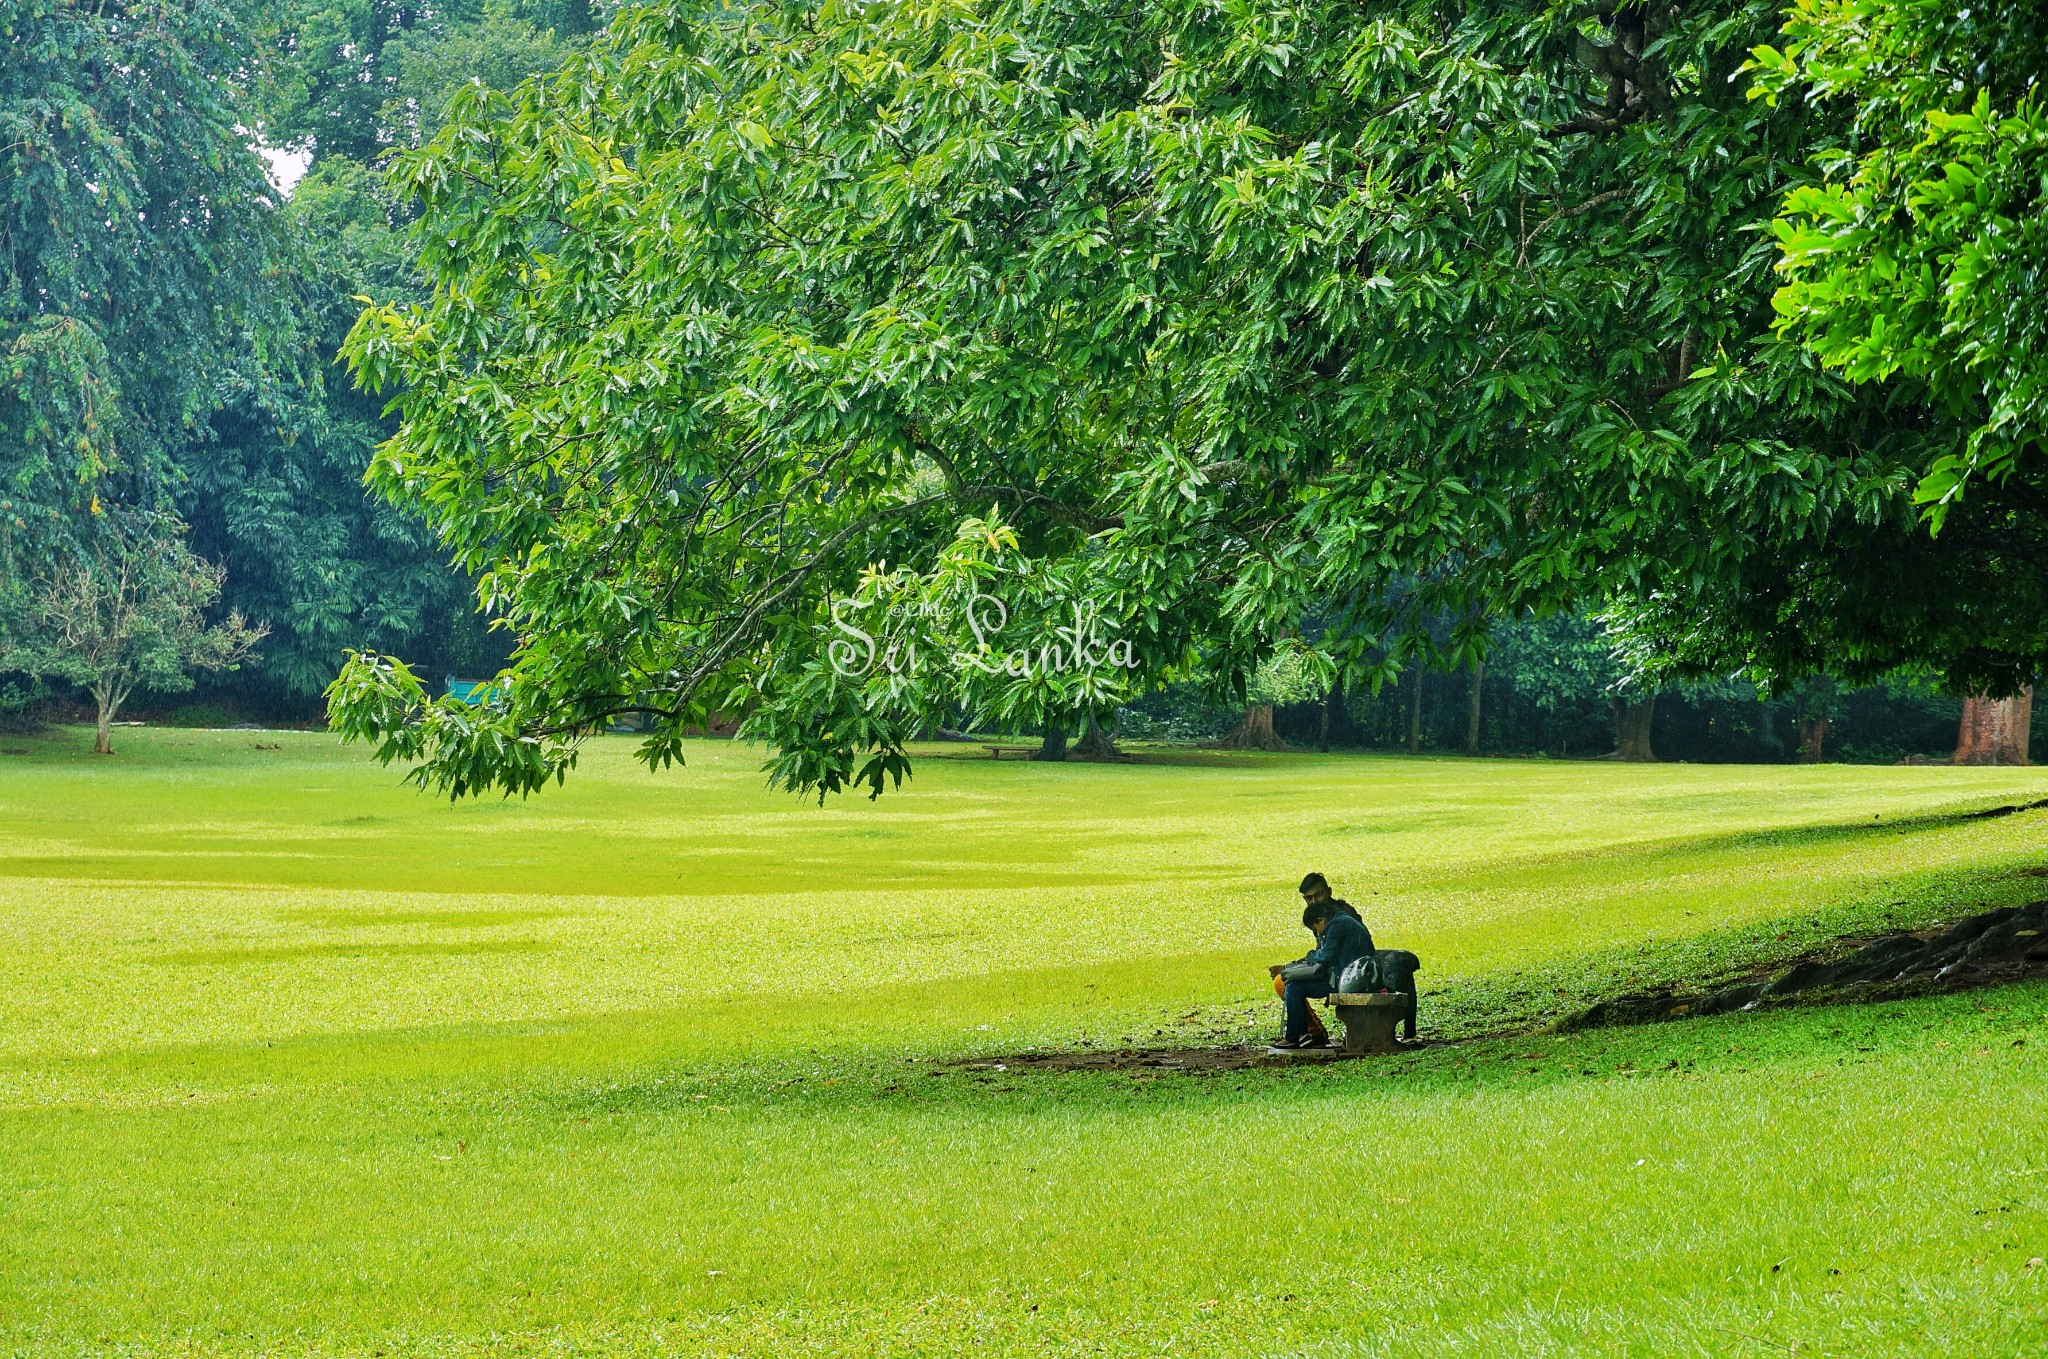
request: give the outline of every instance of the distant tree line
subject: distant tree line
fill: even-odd
[[[1415,664],[1383,686],[1276,695],[1268,721],[1275,747],[1595,758],[1626,753],[1640,759],[1712,762],[1831,761],[1888,764],[1911,758],[1948,759],[1956,749],[1963,702],[1927,677],[1898,676],[1879,684],[1851,688],[1821,676],[1776,696],[1740,680],[1686,682],[1663,689],[1649,702],[1627,692],[1611,639],[1598,619],[1566,614],[1499,626],[1484,665],[1437,671]],[[1127,738],[1219,742],[1245,725],[1245,710],[1187,682],[1139,700],[1124,710],[1117,730]],[[1632,710],[1647,708],[1647,731],[1624,731]],[[1648,742],[1625,752],[1625,737]]]

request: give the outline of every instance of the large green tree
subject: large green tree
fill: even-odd
[[[1134,666],[1098,682],[1111,694],[1190,668],[1245,678],[1317,601],[1334,601],[1323,657],[1349,685],[1479,653],[1489,618],[1612,595],[1657,628],[1632,654],[1646,673],[1741,667],[1780,680],[1831,649],[1873,668],[1909,641],[1959,673],[2039,656],[2041,636],[1985,638],[1955,599],[1918,593],[1875,622],[1785,607],[1782,595],[1919,542],[1909,491],[1954,439],[1953,416],[1888,385],[1857,389],[1773,334],[1771,216],[1850,121],[1808,101],[1747,99],[1742,64],[1780,23],[1769,4],[1245,3],[960,0],[908,6],[651,6],[624,14],[592,52],[508,99],[471,91],[435,144],[401,163],[433,296],[365,315],[348,351],[366,383],[394,393],[405,423],[370,471],[382,493],[427,512],[522,638],[514,667],[483,714],[432,702],[402,666],[360,657],[332,692],[336,720],[449,788],[532,787],[564,772],[588,723],[626,707],[653,713],[652,760],[713,708],[743,707],[795,787],[880,786],[921,715],[967,700],[1000,708],[1049,701],[1037,675],[997,682],[958,664],[857,682],[829,665],[837,601],[884,577],[898,593],[954,598],[990,571],[1028,581],[1031,611],[1074,603],[1130,635]],[[957,630],[923,642],[956,655],[969,639]]]
[[[1790,188],[1775,230],[1782,252],[1777,324],[1810,352],[1920,427],[1925,451],[1909,464],[1931,533],[1899,529],[1908,512],[1895,502],[1878,529],[1835,534],[1823,555],[1779,542],[1760,542],[1735,571],[1699,591],[1711,602],[1662,594],[1636,601],[1631,634],[1637,661],[1697,672],[1734,656],[1777,678],[1828,668],[1858,681],[1929,662],[1957,691],[2011,693],[2037,678],[2048,658],[2048,469],[2038,455],[2048,424],[2048,232],[2041,209],[2048,134],[2038,99],[2048,67],[2048,13],[2031,3],[1954,6],[1921,1],[1795,0],[1778,41],[1755,49],[1753,97],[1778,108],[1817,107],[1845,123],[1845,136],[1810,150],[1811,179]]]
[[[279,270],[277,197],[239,126],[247,112],[253,55],[236,7],[215,0],[17,0],[0,20],[0,390],[0,562],[10,580],[61,553],[97,499],[152,507],[165,503],[175,482],[175,450],[213,405],[213,378],[236,359],[288,365],[290,282]]]

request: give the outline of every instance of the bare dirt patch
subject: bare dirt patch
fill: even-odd
[[[949,1064],[955,1069],[1006,1073],[1043,1072],[1117,1072],[1153,1074],[1196,1073],[1323,1064],[1369,1054],[1345,1054],[1334,1048],[1277,1052],[1263,1043],[1233,1046],[1029,1051],[1012,1055],[969,1059]],[[1431,1039],[1401,1045],[1404,1052],[1438,1045]]]
[[[1683,1018],[1755,1009],[1780,1002],[1845,1003],[1886,1000],[1993,986],[2048,976],[2048,900],[1983,913],[1946,927],[1869,939],[1846,939],[1736,983],[1704,992],[1654,991],[1612,997],[1557,1021],[1559,1031]]]

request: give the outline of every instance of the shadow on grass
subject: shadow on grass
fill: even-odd
[[[1864,898],[1685,936],[1590,951],[1540,965],[1450,977],[1439,987],[1422,989],[1423,1023],[1430,1034],[1455,1041],[1542,1029],[1561,1017],[1622,995],[1661,991],[1703,992],[1773,974],[1804,958],[1830,962],[1879,937],[1948,924],[1969,915],[2040,898],[2040,872],[2002,866],[1964,874],[1930,873]]]
[[[1561,1086],[1694,1081],[1735,1076],[1814,1081],[1837,1069],[1899,1060],[1979,1060],[2039,1064],[2041,1027],[2048,1022],[2048,982],[2030,981],[1990,989],[1847,1007],[1792,1007],[1671,1024],[1559,1034],[1520,1034],[1427,1045],[1384,1056],[1308,1065],[1234,1065],[1211,1068],[1080,1069],[943,1062],[914,1057],[801,1070],[785,1066],[747,1071],[672,1066],[530,1090],[522,1102],[545,1114],[580,1121],[717,1115],[805,1119],[891,1106],[928,1117],[984,1117],[997,1109],[1023,1115],[1035,1108],[1058,1108],[1067,1116],[1093,1117],[1138,1107],[1165,1117],[1248,1103],[1353,1111],[1359,1098],[1444,1106],[1442,1100],[1526,1095]]]
[[[1688,837],[1616,843],[1593,848],[1546,852],[1517,857],[1441,880],[1446,883],[1484,880],[1536,868],[1549,868],[1561,864],[1606,862],[1625,858],[1651,867],[1661,861],[1730,854],[1748,850],[1821,848],[1855,842],[1930,834],[1975,821],[1995,819],[2048,808],[2048,799],[2016,803],[2002,803],[1884,819],[1874,814],[1871,821],[1837,822],[1763,830],[1747,830]]]
[[[389,909],[337,907],[286,908],[278,913],[278,918],[285,922],[326,929],[412,925],[442,926],[456,928],[482,928],[557,919],[573,913],[565,909],[554,907],[508,908],[403,908]]]
[[[256,964],[290,962],[313,958],[440,956],[474,954],[531,953],[552,951],[558,946],[535,940],[475,940],[440,942],[343,942],[237,949],[191,950],[161,955],[149,960],[160,965],[191,966]]]

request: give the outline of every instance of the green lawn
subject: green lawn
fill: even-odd
[[[526,803],[440,803],[319,734],[134,731],[96,761],[85,733],[0,740],[0,1354],[1348,1355],[2042,1354],[2047,1341],[2048,1176],[2048,986],[1873,1006],[1792,1010],[1553,1038],[1530,1029],[1560,1008],[1655,979],[1712,977],[1849,931],[1928,922],[2048,892],[2048,814],[1965,820],[1956,811],[2048,797],[2048,770],[1699,767],[1187,753],[1133,766],[1040,766],[935,750],[900,794],[818,808],[765,790],[757,750],[705,742],[682,772],[648,775],[619,740],[595,741],[569,784]],[[1293,881],[1314,866],[1364,909],[1381,943],[1424,955],[1425,1029],[1470,1040],[1326,1070],[1169,1076],[971,1071],[950,1059],[1048,1045],[1245,1041],[1278,1030],[1262,966],[1302,951]]]

